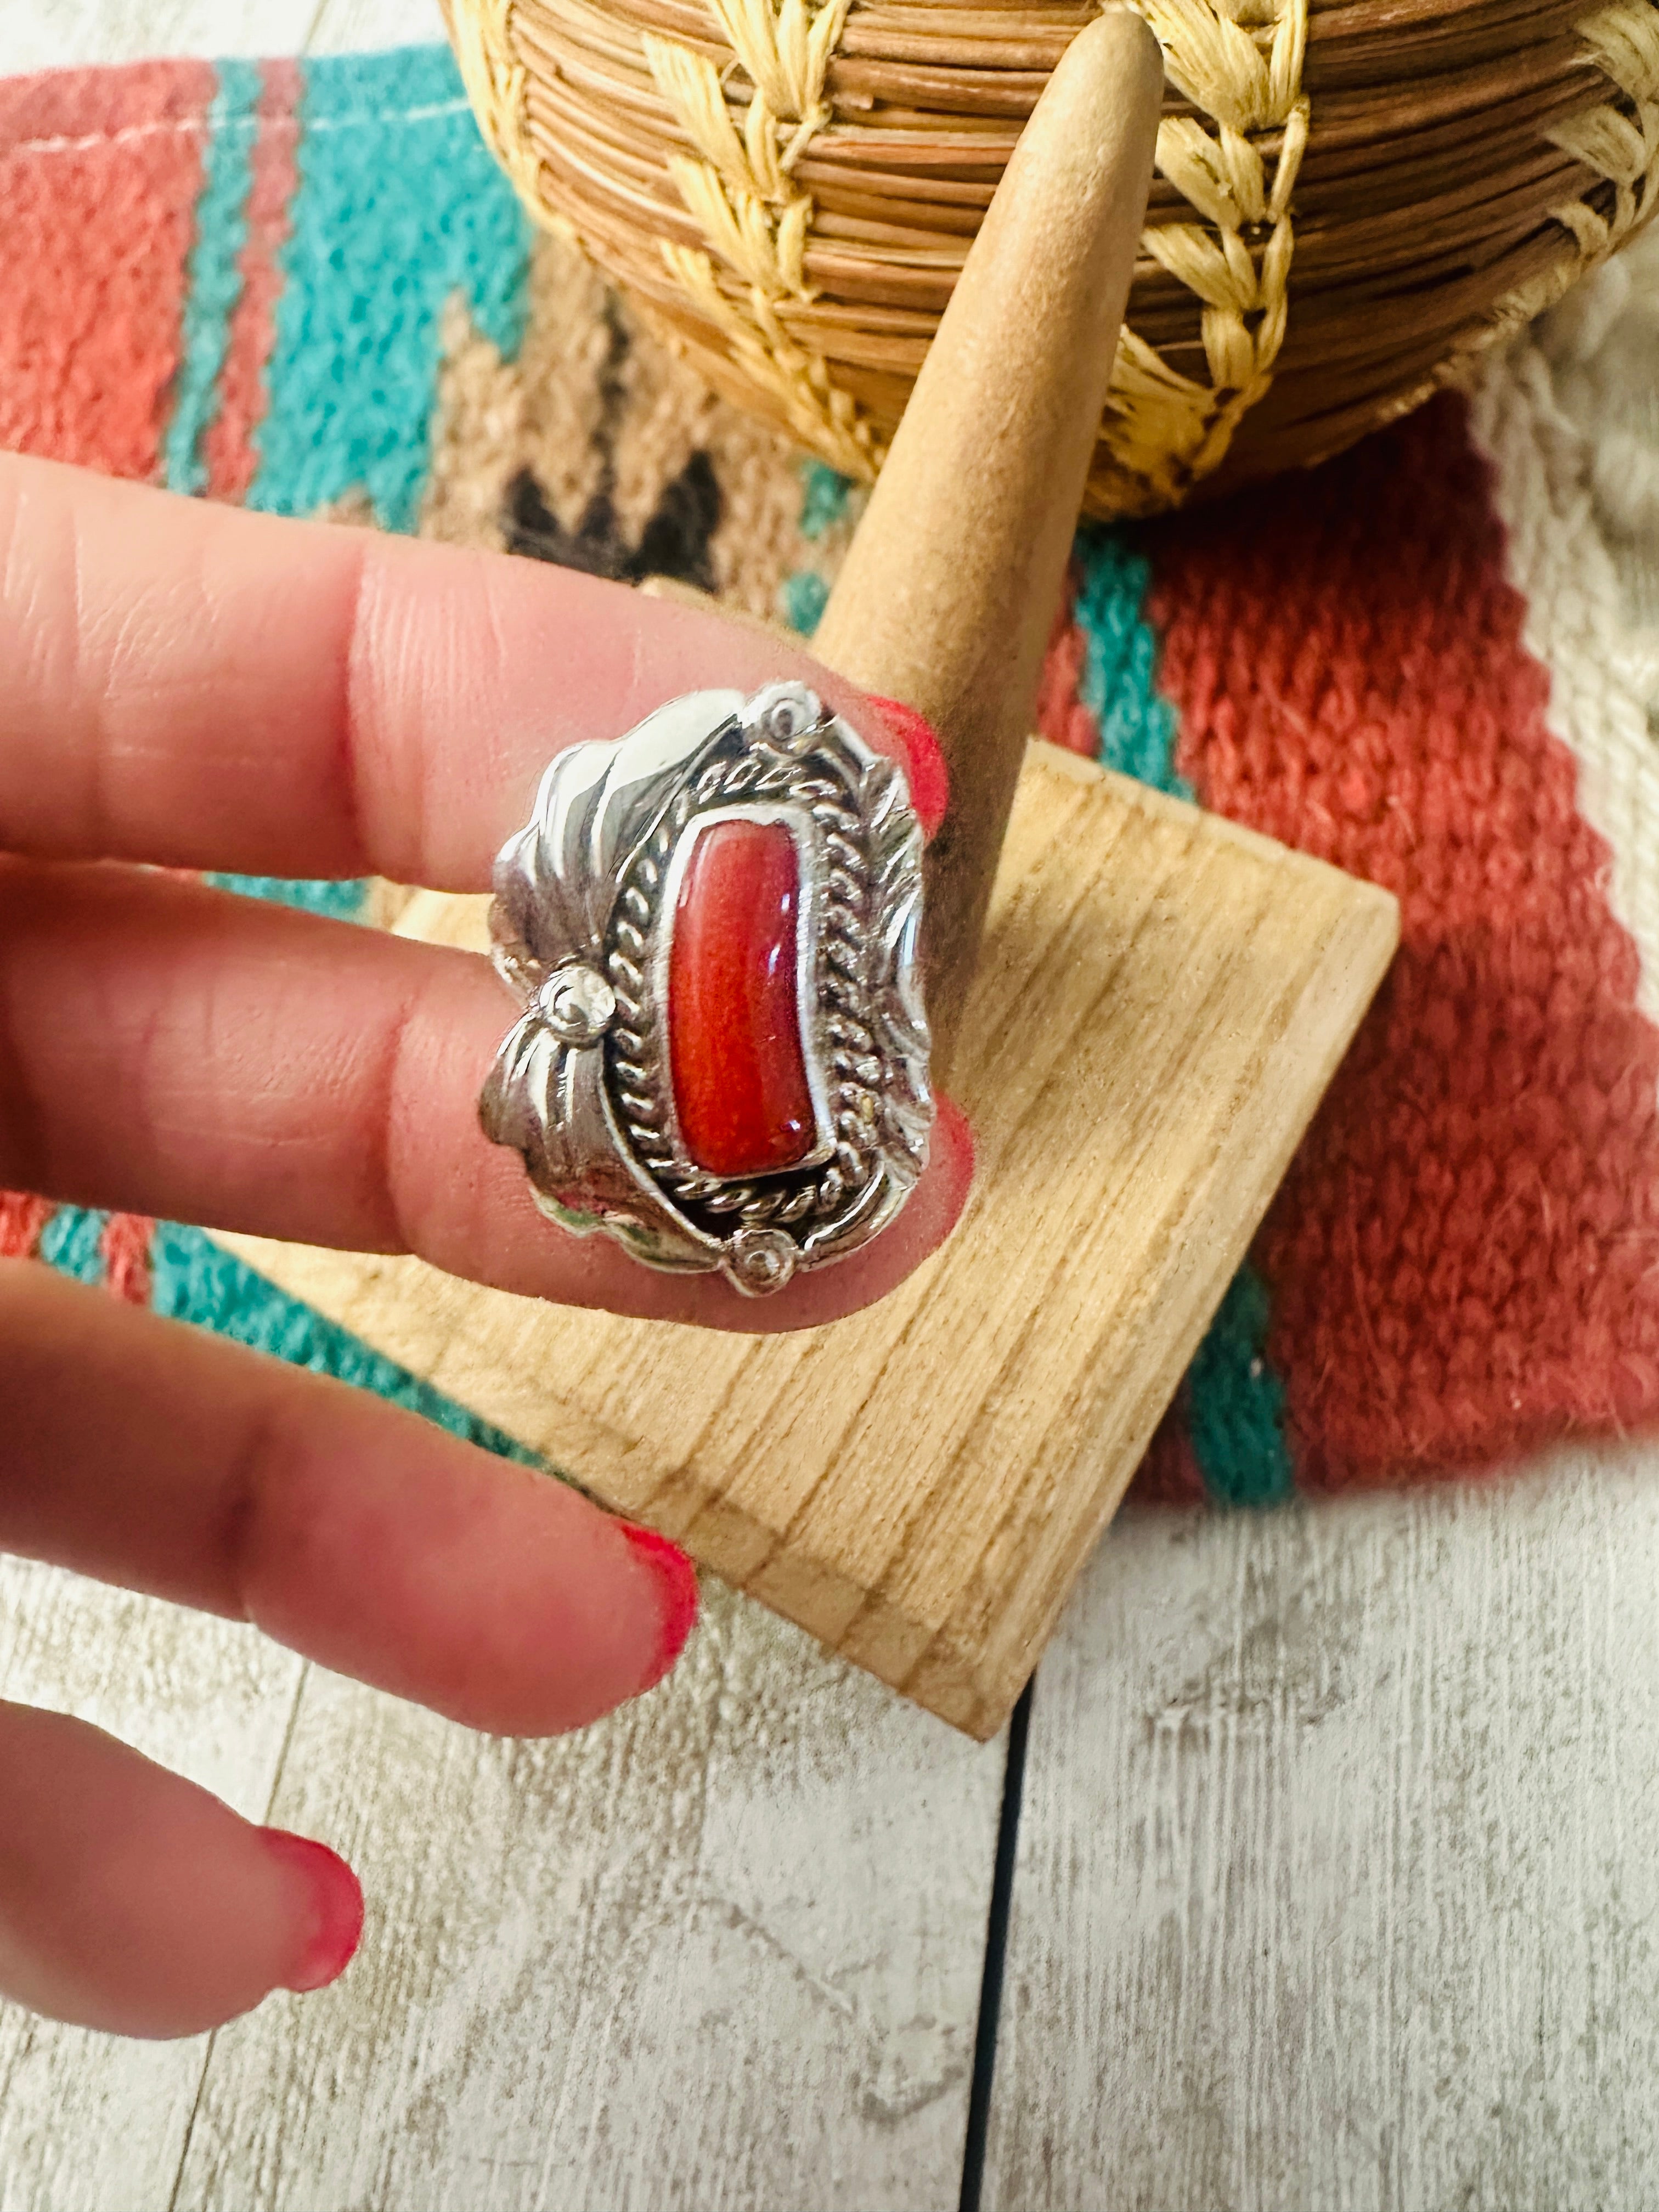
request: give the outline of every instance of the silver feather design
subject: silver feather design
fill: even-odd
[[[494,866],[491,930],[495,963],[514,988],[532,993],[562,964],[599,963],[618,856],[637,843],[684,781],[688,765],[720,738],[743,711],[745,696],[733,690],[686,695],[659,709],[618,741],[584,741],[557,755],[544,775],[530,824],[505,844]]]

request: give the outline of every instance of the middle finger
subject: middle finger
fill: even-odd
[[[745,1300],[718,1277],[671,1277],[642,1267],[604,1237],[574,1237],[535,1209],[519,1157],[486,1140],[477,1121],[477,1091],[514,1010],[484,959],[283,908],[133,868],[0,861],[0,1186],[349,1249],[416,1253],[448,1271],[509,1290],[640,1316],[757,1330],[811,1325],[858,1308],[894,1285],[947,1235],[964,1198],[972,1161],[964,1124],[942,1104],[928,1168],[893,1226],[840,1265],[804,1276],[768,1301]]]

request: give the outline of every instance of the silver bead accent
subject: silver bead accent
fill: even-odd
[[[737,1289],[750,1296],[763,1295],[781,1288],[793,1275],[799,1261],[799,1247],[785,1230],[744,1226],[730,1238],[722,1267]]]
[[[547,1026],[562,1042],[579,1048],[594,1045],[611,1026],[617,1011],[616,994],[610,983],[593,969],[579,963],[557,969],[538,991],[535,1004]]]
[[[804,686],[797,684],[781,684],[766,688],[750,702],[750,712],[754,726],[763,742],[785,753],[795,753],[811,738],[822,719],[822,707],[816,696]]]

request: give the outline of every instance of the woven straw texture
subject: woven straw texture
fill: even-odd
[[[1091,510],[1103,516],[1153,514],[1211,489],[1332,455],[1466,369],[1471,356],[1548,307],[1650,215],[1659,172],[1659,6],[1655,0],[1133,0],[1164,46],[1169,77],[1151,204],[1091,484]],[[855,478],[874,471],[1009,150],[1057,58],[1093,9],[1085,0],[993,0],[972,8],[915,0],[447,0],[458,54],[486,134],[533,216],[575,237],[713,383]]]
[[[1387,884],[1403,902],[1402,954],[1194,1364],[1142,1480],[1164,1493],[1254,1501],[1501,1462],[1553,1435],[1659,1422],[1659,255],[1643,242],[1487,364],[1468,400],[1444,398],[1320,470],[1164,522],[1085,529],[1054,632],[1040,713],[1048,736]],[[578,254],[532,234],[476,131],[448,53],[425,50],[360,61],[154,67],[0,83],[0,441],[276,512],[333,514],[628,578],[666,572],[810,632],[860,504],[857,486],[710,394]],[[0,1200],[0,1250],[33,1253],[87,1280],[361,1382],[495,1443],[471,1417],[259,1281],[193,1230],[12,1194]],[[373,919],[392,896],[382,886],[240,884],[238,888]]]

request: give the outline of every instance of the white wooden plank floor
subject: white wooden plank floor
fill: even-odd
[[[969,1747],[740,1599],[711,1591],[708,1621],[665,1692],[579,1737],[543,1746],[490,1742],[313,1670],[307,1678],[273,1819],[342,1842],[380,1902],[361,1965],[323,2001],[274,2002],[217,2039],[175,2201],[179,2207],[591,2207],[956,2206],[1002,1759]]]
[[[1256,2212],[1659,2205],[1659,2132],[1650,2092],[1659,2052],[1659,1450],[1571,1450],[1519,1480],[1254,1516],[1129,1515],[1107,1537],[1040,1674],[1031,1712],[983,2172],[987,2212]],[[248,1632],[0,1561],[0,1692],[76,1710],[185,1769],[251,1814],[327,1835],[354,1855],[372,1897],[363,1955],[340,1987],[183,2045],[129,2046],[0,2010],[0,2212],[465,2208],[893,2212],[957,2205],[1003,1768],[741,1601],[712,1592],[708,1625],[662,1693],[576,1741],[538,1747],[485,1741],[301,1664]],[[440,35],[434,0],[0,0],[0,69],[161,54],[337,51]]]
[[[108,1589],[52,1569],[0,1556],[0,1697],[69,1711],[107,1729],[213,1790],[249,1818],[264,1819],[297,1699],[302,1662],[250,1629]],[[0,2212],[117,2212],[169,2203],[207,2052],[207,2039],[163,2044],[133,2044],[46,2022],[0,2001]]]
[[[1492,1486],[1234,1518],[1127,1514],[1101,1548],[1036,1680],[1018,1838],[983,2203],[988,2212],[1450,2212],[1644,2207],[1659,2202],[1659,1456],[1631,1445],[1562,1452],[1540,1471]]]

